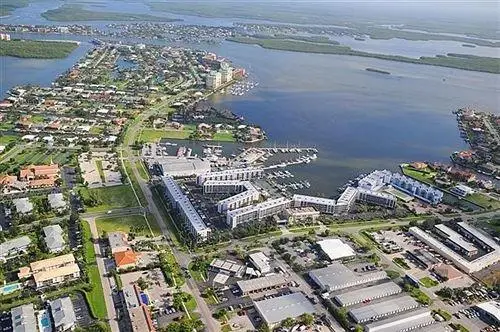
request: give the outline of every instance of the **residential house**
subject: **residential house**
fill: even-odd
[[[63,237],[63,231],[60,225],[51,225],[43,228],[44,238],[45,244],[51,253],[56,253],[60,252],[64,250],[66,246],[66,242]]]
[[[122,270],[127,269],[131,267],[135,267],[137,263],[138,255],[132,250],[128,250],[130,251],[126,251],[118,252],[113,255],[117,269]]]
[[[14,199],[13,202],[15,206],[17,213],[22,214],[28,214],[32,212],[33,210],[33,204],[30,202],[28,197],[24,197],[26,198],[22,198]]]
[[[20,236],[22,237],[15,238],[7,241],[0,244],[0,261],[4,261],[21,253],[26,253],[31,243],[30,237],[26,236]]]
[[[49,204],[52,209],[57,211],[60,212],[66,209],[67,205],[63,195],[62,193],[56,193],[52,194],[48,194],[48,200]]]
[[[50,302],[51,313],[53,318],[54,324],[54,329],[56,332],[72,330],[75,328],[77,320],[73,304],[70,297],[62,297]]]
[[[69,281],[74,280],[80,277],[80,271],[79,267],[75,262],[74,254],[67,254],[31,263],[29,267],[21,267],[18,274],[18,279],[23,279],[33,277],[35,284],[38,289],[46,287],[53,286]]]
[[[55,182],[59,176],[60,170],[58,164],[52,164],[48,165],[32,165],[20,170],[19,180],[24,182],[28,182],[28,186],[31,188],[35,188],[50,187],[55,186]]]
[[[12,330],[10,331],[17,332],[28,332],[37,331],[37,322],[34,307],[32,303],[27,304],[12,308],[10,312],[12,321]]]
[[[112,255],[113,254],[120,252],[132,250],[128,242],[128,238],[127,234],[123,232],[118,231],[116,232],[112,232],[108,233],[108,239],[110,246]]]

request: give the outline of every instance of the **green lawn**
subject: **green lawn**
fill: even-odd
[[[122,217],[116,217],[102,218],[96,219],[97,228],[100,235],[104,232],[121,231],[128,233],[132,231],[139,235],[151,235],[150,231],[145,219],[142,215],[129,215]],[[161,231],[152,215],[148,214],[147,217],[150,226],[152,230],[155,235],[160,235]]]
[[[148,181],[149,179],[149,175],[146,169],[146,167],[141,161],[137,161],[136,160],[135,165],[138,170],[140,176],[143,180]]]
[[[60,165],[64,165],[70,163],[73,155],[76,151],[66,151],[62,149],[57,149],[51,150],[44,148],[29,148],[22,151],[14,157],[14,161],[10,163],[10,158],[3,163],[9,163],[9,170],[10,172],[15,166],[38,165],[48,164],[52,162]]]
[[[187,139],[194,130],[189,129],[177,130],[163,130],[147,129],[143,129],[139,136],[139,140],[145,142],[156,142],[162,139]]]
[[[126,161],[123,161],[123,167],[125,168],[128,175],[129,179],[142,206],[146,206],[149,204],[148,203],[140,186],[138,182],[138,180],[135,176],[133,171],[132,170],[131,164],[128,160],[124,160]]]
[[[90,129],[90,134],[97,135],[102,134],[104,130],[104,128],[97,126],[92,126]]]
[[[393,262],[397,265],[404,269],[409,270],[410,268],[409,266],[404,259],[400,257],[397,257],[393,259]]]
[[[186,302],[185,303],[186,309],[190,312],[194,311],[196,309],[197,305],[196,300],[191,296],[190,300]]]
[[[107,315],[107,310],[105,305],[103,289],[101,282],[100,274],[96,262],[96,257],[91,236],[90,225],[86,222],[82,222],[82,232],[84,243],[84,252],[89,280],[89,282],[92,286],[92,291],[84,291],[93,316],[99,319],[105,319]]]
[[[136,207],[139,206],[135,196],[130,185],[121,185],[117,186],[96,188],[92,188],[80,187],[78,190],[81,197],[89,212],[101,212],[118,208]],[[94,201],[95,206],[90,206],[90,201]]]
[[[236,140],[234,137],[232,132],[228,132],[226,131],[224,132],[218,132],[213,136],[213,140],[216,141],[232,142],[236,142]]]
[[[102,160],[96,160],[95,162],[97,170],[98,170],[101,180],[103,183],[106,182],[104,173],[103,171]]]
[[[207,279],[203,272],[201,271],[195,270],[191,267],[193,267],[193,263],[190,263],[188,267],[191,275],[195,281],[202,282],[203,282]]]
[[[37,124],[43,123],[45,121],[45,117],[41,115],[40,115],[36,114],[38,115],[33,115],[30,120],[34,123]]]
[[[105,303],[103,289],[100,278],[100,274],[97,265],[93,265],[88,267],[88,274],[90,283],[93,287],[90,292],[87,291],[85,292],[87,300],[94,316],[99,319],[105,319],[107,316],[107,311]]]
[[[430,288],[438,285],[440,283],[435,280],[434,280],[429,277],[424,277],[419,280],[421,284],[427,288]]]
[[[4,135],[0,136],[0,145],[6,145],[10,143],[11,142],[18,140],[19,138],[18,136],[10,135]]]
[[[469,195],[465,198],[468,200],[486,209],[499,209],[500,207],[500,201],[493,198],[487,196],[481,193],[475,193],[470,195]]]
[[[437,173],[433,172],[419,171],[414,169],[409,166],[403,166],[402,169],[403,174],[404,174],[417,180],[421,182],[427,183],[430,184],[434,184],[434,178],[436,174]]]

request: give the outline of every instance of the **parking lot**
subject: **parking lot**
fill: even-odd
[[[71,299],[74,309],[77,321],[77,325],[84,328],[90,325],[94,322],[90,315],[88,306],[84,297],[81,293],[78,292],[74,294],[74,295]]]
[[[391,241],[403,249],[401,252],[390,254],[384,254],[388,259],[393,260],[396,258],[402,258],[409,267],[409,269],[405,269],[407,273],[418,279],[428,277],[436,281],[440,281],[439,285],[432,288],[440,288],[445,286],[454,288],[457,287],[467,287],[473,284],[475,281],[465,274],[463,274],[460,278],[444,282],[427,267],[424,266],[413,257],[407,254],[407,252],[421,252],[425,254],[430,254],[429,257],[433,257],[437,263],[443,262],[448,264],[451,263],[442,257],[431,248],[412,237],[401,232],[389,231],[380,231],[379,233],[384,237],[386,241]]]
[[[151,304],[161,312],[166,308],[171,306],[172,300],[172,294],[175,292],[175,288],[168,286],[160,269],[158,268],[146,271],[139,271],[121,274],[120,277],[124,286],[135,283],[141,278],[147,282],[148,282],[148,286],[147,293]]]

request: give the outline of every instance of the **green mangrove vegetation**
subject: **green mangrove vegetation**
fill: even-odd
[[[500,59],[461,54],[450,54],[443,56],[412,58],[395,55],[378,54],[354,50],[347,46],[334,45],[322,43],[293,40],[288,39],[266,38],[261,38],[241,36],[226,39],[233,42],[258,45],[264,48],[270,49],[299,52],[357,56],[375,58],[385,60],[445,67],[474,71],[493,73],[500,74]]]
[[[9,56],[23,58],[38,58],[42,59],[61,58],[67,57],[79,45],[75,42],[44,41],[26,40],[19,40],[4,41],[0,41],[0,56]]]
[[[145,14],[124,13],[116,12],[94,11],[84,9],[79,5],[64,5],[55,9],[45,11],[41,16],[48,20],[53,21],[65,22],[74,21],[145,21],[168,22],[180,21],[181,20],[165,17],[156,16]]]

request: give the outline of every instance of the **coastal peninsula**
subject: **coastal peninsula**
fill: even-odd
[[[59,8],[48,10],[41,14],[41,16],[50,21],[68,22],[73,21],[134,21],[171,22],[181,21],[183,20],[144,14],[123,13],[117,12],[100,12],[83,9],[83,6],[79,5],[64,5]]]
[[[78,47],[78,43],[74,42],[60,41],[46,41],[24,40],[11,40],[7,41],[3,40],[0,43],[0,56],[9,56],[23,58],[37,58],[41,59],[64,58],[68,56],[72,51]]]
[[[347,46],[334,45],[285,39],[267,38],[261,38],[243,36],[239,37],[226,38],[229,41],[247,44],[254,44],[269,49],[309,53],[331,54],[367,57],[400,62],[446,67],[467,70],[500,74],[500,59],[487,57],[451,53],[445,56],[411,58],[402,56],[372,53],[354,50]]]

